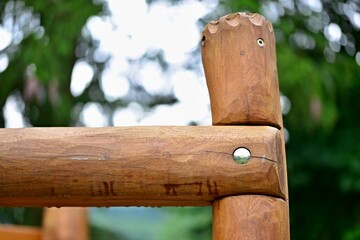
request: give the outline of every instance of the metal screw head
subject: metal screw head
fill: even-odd
[[[233,158],[235,162],[239,164],[243,164],[247,163],[250,159],[251,158],[251,154],[249,150],[248,149],[243,147],[238,147],[233,153]]]
[[[265,43],[263,39],[262,38],[259,38],[257,39],[257,43],[260,47],[264,47],[265,45]]]
[[[206,45],[205,44],[205,36],[202,36],[201,43],[202,46]]]

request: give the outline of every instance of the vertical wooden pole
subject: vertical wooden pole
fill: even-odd
[[[272,24],[259,14],[243,13],[236,13],[227,15],[209,23],[203,31],[202,46],[202,57],[211,103],[213,125],[266,125],[276,127],[282,133],[281,141],[277,143],[282,153],[282,159],[279,159],[279,170],[283,177],[282,181],[286,187],[286,198],[282,198],[263,195],[249,195],[231,196],[215,200],[213,204],[213,240],[246,239],[261,239],[290,240],[286,166],[282,116],[281,112],[278,81],[276,60],[275,39]]]
[[[287,228],[289,221],[287,210],[287,203],[281,199],[272,197],[255,195],[244,195],[242,196],[238,196],[228,197],[215,201],[213,205],[213,239],[257,239],[261,240],[270,239],[279,240],[284,239],[289,239],[289,232]]]
[[[63,207],[61,208],[46,208],[44,212],[43,227],[43,240],[54,240],[52,239],[61,240],[88,240],[88,231],[87,210],[86,208],[78,207]]]

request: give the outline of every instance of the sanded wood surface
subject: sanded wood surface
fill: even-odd
[[[43,227],[43,240],[87,240],[89,235],[88,230],[88,226],[87,209],[80,207],[64,207],[62,208],[47,208],[44,210]]]
[[[288,199],[287,180],[287,168],[285,150],[284,132],[280,100],[276,60],[275,39],[272,24],[262,16],[256,13],[247,13],[239,12],[226,15],[207,24],[202,33],[203,37],[202,42],[202,58],[210,97],[213,125],[266,125],[273,126],[281,130],[280,139],[277,145],[278,150],[281,154],[279,166],[282,177],[280,181],[286,192],[286,199]]]
[[[244,13],[233,13],[220,18],[207,24],[203,31],[202,48],[202,58],[211,102],[212,120],[214,125],[246,125],[251,124],[270,125],[279,128],[281,125],[278,113],[281,112],[279,98],[279,91],[276,60],[275,43],[274,32],[271,23],[258,14]]]
[[[274,34],[272,24],[259,14],[245,13],[233,13],[225,16],[206,25],[203,31],[202,46],[202,57],[211,103],[213,125],[268,125],[281,129],[275,145],[278,153],[279,181],[285,193],[285,198],[276,198],[265,194],[253,195],[240,194],[216,199],[213,203],[213,240],[249,239],[260,240],[264,239],[285,240],[290,240],[286,164],[282,117],[277,72]]]
[[[241,194],[263,194],[284,197],[285,190],[279,179],[284,178],[278,170],[283,156],[279,151],[280,131],[276,128],[265,126],[172,127],[151,127],[82,128],[48,128],[0,129],[0,206],[7,206],[175,206],[185,206],[208,205],[217,197]],[[235,163],[232,158],[233,151],[239,147],[246,147],[252,152],[252,158],[248,163],[243,165]]]
[[[1,223],[0,228],[0,239],[3,240],[41,240],[42,238],[42,231],[40,228],[24,226],[14,225],[2,225]]]
[[[242,196],[234,196],[228,197],[215,201],[213,205],[213,239],[220,240],[286,240],[290,240],[289,231],[289,222],[288,205],[284,200],[277,198],[266,196],[244,195]]]

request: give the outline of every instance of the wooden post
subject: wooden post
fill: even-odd
[[[44,211],[43,224],[42,228],[36,227],[23,226],[15,225],[8,225],[0,224],[0,239],[8,240],[79,240],[84,240],[88,239],[88,228],[87,209],[78,207],[66,207],[62,208],[45,208]]]
[[[288,198],[285,151],[277,74],[275,44],[272,25],[259,14],[235,13],[211,22],[204,28],[202,43],[202,55],[210,96],[213,121],[213,127],[133,127],[111,128],[56,128],[0,129],[0,206],[196,206],[213,205],[213,236],[215,240],[224,239],[260,239],[289,240]],[[241,146],[251,152],[251,159],[244,164],[238,164],[233,158],[234,151]]]
[[[218,20],[210,22],[203,31],[202,46],[202,56],[211,103],[213,125],[263,125],[272,126],[280,130],[280,139],[276,147],[281,153],[278,159],[281,176],[280,180],[285,187],[286,193],[284,197],[263,194],[253,195],[237,195],[216,199],[213,203],[213,239],[217,240],[240,239],[289,239],[289,226],[286,166],[282,122],[277,74],[275,42],[272,24],[259,14],[243,13],[234,13],[222,17]]]
[[[87,209],[79,207],[65,207],[63,208],[47,208],[44,210],[43,227],[43,240],[55,240],[53,239],[62,240],[84,240],[88,239],[88,228]]]
[[[241,196],[231,196],[213,202],[213,240],[226,239],[260,239],[272,239],[276,240],[281,239],[290,239],[288,230],[289,222],[289,218],[287,210],[287,203],[282,199],[268,196],[254,195],[245,195]]]

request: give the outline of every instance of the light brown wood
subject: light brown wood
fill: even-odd
[[[242,194],[264,194],[283,197],[286,189],[280,185],[283,172],[278,171],[278,162],[282,162],[278,146],[280,130],[267,126],[238,126],[190,127],[130,127],[108,128],[48,128],[0,129],[0,206],[167,206],[185,206],[208,205],[217,197]],[[252,158],[248,163],[243,165],[235,163],[232,158],[233,151],[239,147],[246,147],[252,152]]]
[[[278,160],[280,177],[279,184],[284,187],[285,197],[275,198],[262,193],[258,195],[241,195],[216,199],[213,203],[213,240],[244,239],[290,239],[286,163],[283,129],[276,61],[275,40],[272,24],[259,14],[243,13],[233,13],[225,16],[208,24],[203,31],[202,48],[202,57],[211,103],[213,125],[268,125],[281,129],[275,145],[278,153]]]
[[[64,207],[62,208],[47,208],[44,210],[43,227],[43,240],[88,240],[88,230],[87,209],[79,207]]]
[[[281,112],[279,99],[274,32],[271,23],[258,14],[244,13],[234,13],[222,17],[218,20],[212,21],[207,25],[203,31],[202,50],[202,58],[211,102],[212,120],[214,125],[246,125],[251,124],[270,125],[279,128],[281,125],[278,113]]]
[[[288,205],[284,200],[277,198],[266,196],[244,195],[242,196],[234,196],[228,197],[215,201],[213,205],[213,239],[220,240],[273,240],[290,240],[289,231]]]
[[[40,228],[24,226],[12,225],[0,225],[0,239],[5,240],[41,240],[42,238],[42,231]]]
[[[280,184],[284,189],[285,195],[285,199],[289,204],[288,186],[287,167],[286,157],[285,144],[284,133],[283,120],[281,111],[277,114],[279,115],[280,125],[281,127],[279,137],[277,140],[281,140],[276,144],[278,148],[277,152],[278,151],[280,153],[278,158],[279,160],[279,173],[283,177],[279,178]]]

